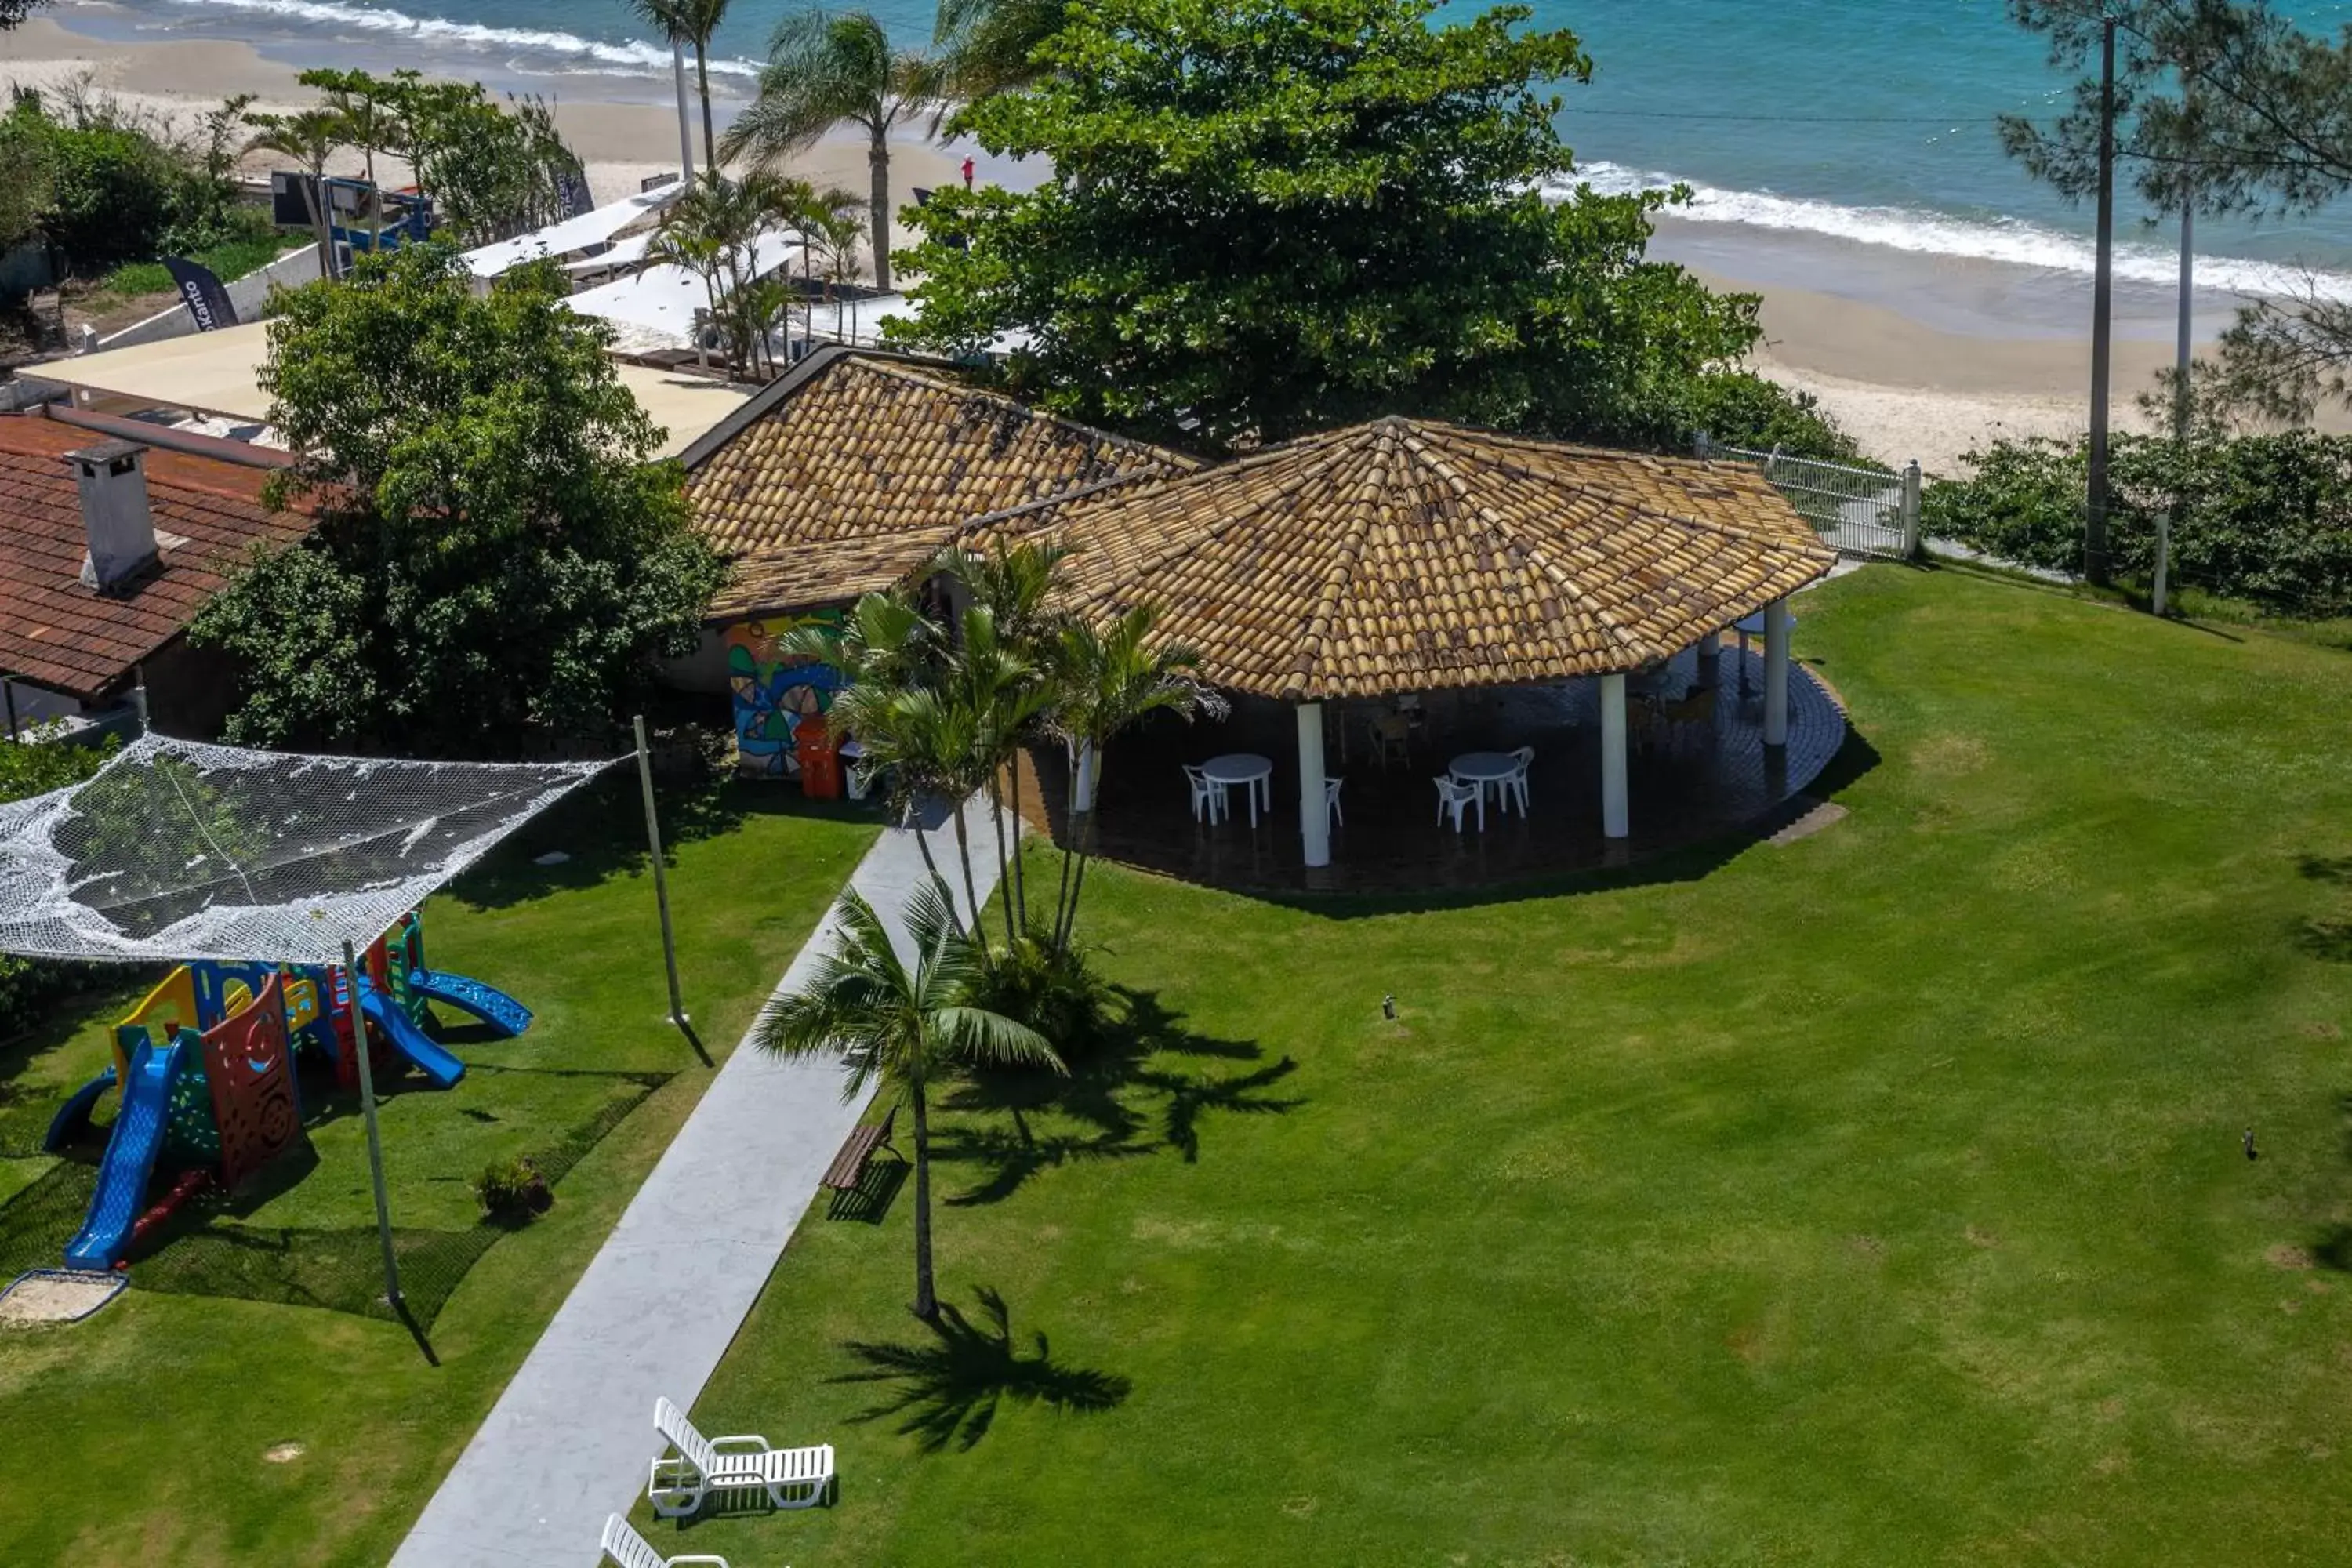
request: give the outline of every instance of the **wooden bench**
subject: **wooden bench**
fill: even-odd
[[[891,1140],[897,1109],[895,1104],[881,1124],[863,1124],[853,1130],[820,1182],[824,1188],[845,1192],[859,1188],[865,1168],[877,1149],[887,1148],[895,1157],[899,1155]]]

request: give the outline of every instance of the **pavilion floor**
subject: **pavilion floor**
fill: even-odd
[[[1112,743],[1098,792],[1098,853],[1109,859],[1197,882],[1244,891],[1388,894],[1475,889],[1628,863],[1760,824],[1821,773],[1845,741],[1846,720],[1834,696],[1800,663],[1790,666],[1788,744],[1769,749],[1762,742],[1762,658],[1727,647],[1719,655],[1717,696],[1710,723],[1637,741],[1629,761],[1630,837],[1614,842],[1601,835],[1598,680],[1431,698],[1407,761],[1376,762],[1367,729],[1372,704],[1327,707],[1326,774],[1345,779],[1328,866],[1310,870],[1302,858],[1295,710],[1280,703],[1240,700],[1226,721],[1187,724],[1164,716]],[[1461,834],[1438,818],[1434,779],[1456,754],[1533,746],[1527,817],[1499,810],[1490,796],[1483,833],[1471,809]],[[1230,789],[1231,816],[1217,825],[1193,821],[1182,764],[1229,752],[1258,752],[1273,762],[1272,805],[1252,827],[1245,787]],[[1067,763],[1058,749],[1040,749],[1023,761],[1022,804],[1031,824],[1065,843]],[[1681,654],[1660,683],[1670,698],[1694,685],[1699,654]],[[1346,726],[1346,756],[1329,714]]]

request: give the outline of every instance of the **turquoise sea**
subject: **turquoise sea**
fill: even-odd
[[[2003,264],[2061,274],[2088,270],[2090,216],[2040,189],[2000,153],[1992,125],[1996,113],[2048,111],[2067,83],[1994,0],[1533,0],[1538,22],[1576,30],[1597,62],[1591,85],[1568,88],[1561,126],[1590,181],[1607,189],[1683,181],[1697,192],[1686,216],[1729,240],[1745,232],[1774,246],[1809,238],[1841,252]],[[660,96],[667,90],[668,51],[649,42],[617,0],[130,0],[103,11],[65,12],[69,26],[119,35],[237,37],[294,61],[397,59],[500,85],[577,97]],[[2200,225],[2200,284],[2221,290],[2276,289],[2297,262],[2352,275],[2352,200],[2340,211],[2294,223]],[[719,80],[746,92],[766,38],[787,0],[736,0],[715,50]],[[2122,277],[2153,289],[2173,279],[2173,230],[2124,202]],[[871,9],[911,46],[929,37],[929,0],[868,0]],[[2352,15],[2348,0],[2310,0],[2293,8],[2310,26],[2334,32]]]

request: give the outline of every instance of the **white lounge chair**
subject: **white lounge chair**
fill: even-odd
[[[671,1401],[659,1397],[655,1411],[655,1426],[677,1454],[652,1461],[647,1494],[657,1514],[667,1518],[688,1517],[699,1510],[709,1495],[762,1490],[778,1510],[814,1507],[826,1499],[835,1478],[835,1453],[830,1444],[780,1450],[755,1434],[706,1438]]]
[[[602,1534],[600,1563],[607,1561],[623,1568],[683,1568],[690,1563],[707,1568],[730,1568],[726,1559],[716,1555],[701,1554],[665,1557],[634,1530],[621,1515],[609,1515]]]

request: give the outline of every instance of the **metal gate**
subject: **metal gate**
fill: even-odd
[[[1842,554],[1859,557],[1908,559],[1919,553],[1920,468],[1916,461],[1896,474],[1714,443],[1703,432],[1696,440],[1697,457],[1741,461],[1754,465]]]

